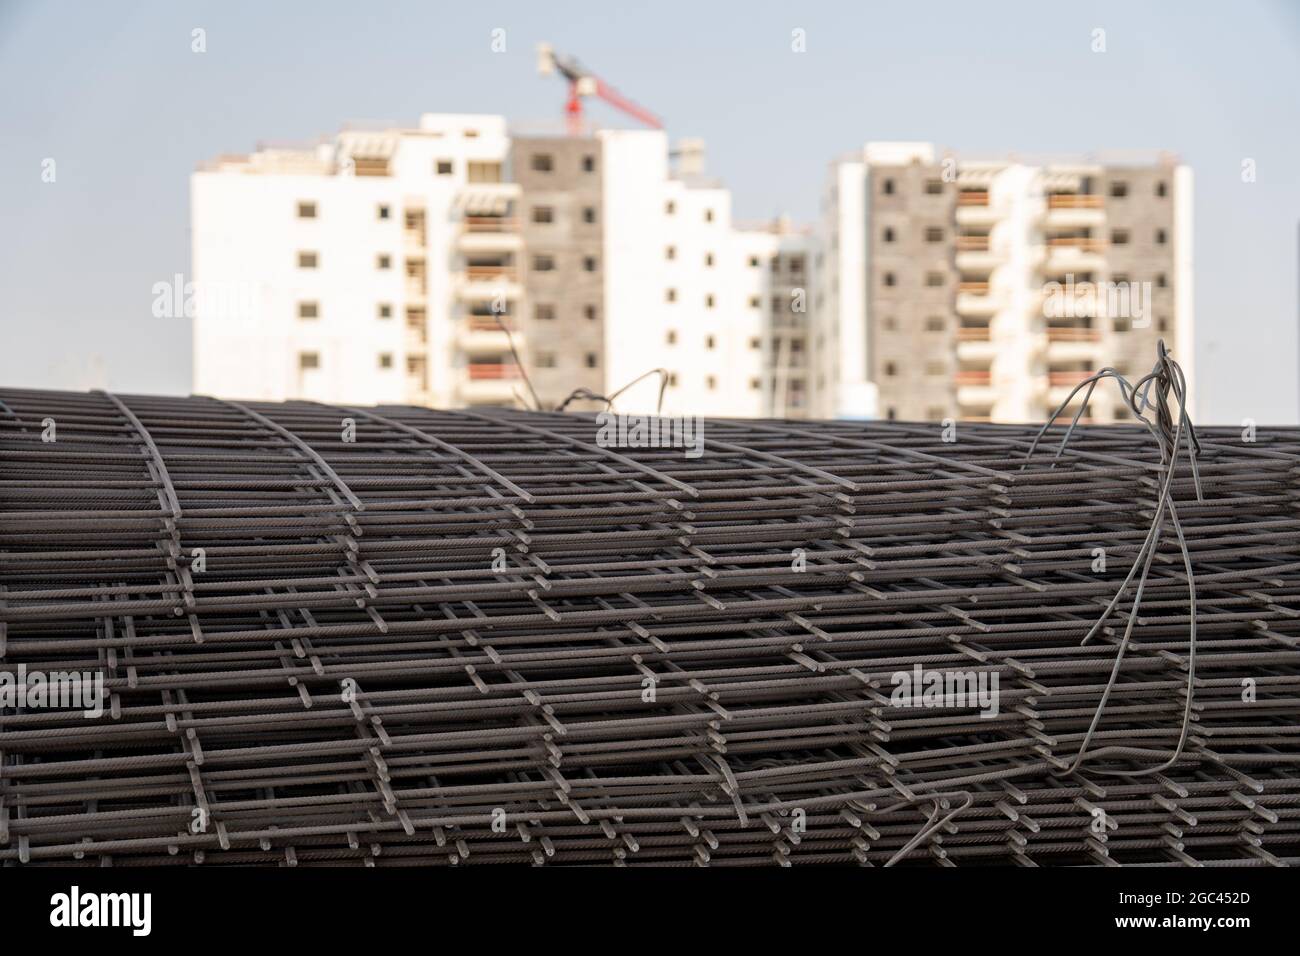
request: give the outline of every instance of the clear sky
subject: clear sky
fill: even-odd
[[[664,118],[671,135],[706,138],[709,169],[732,189],[737,217],[762,218],[781,212],[812,219],[829,162],[873,139],[927,140],[970,156],[1148,149],[1171,149],[1194,168],[1197,367],[1202,421],[1296,422],[1300,203],[1300,2],[909,2],[545,2],[236,2],[0,0],[0,385],[181,393],[189,391],[190,337],[186,320],[152,318],[153,284],[189,270],[188,177],[199,160],[252,149],[259,142],[315,139],[354,119],[412,124],[425,111],[501,113],[518,122],[560,118],[564,84],[536,75],[535,43],[550,41]],[[806,54],[791,53],[791,30],[806,30]],[[191,52],[191,30],[206,30],[206,53]],[[506,53],[491,52],[493,29],[505,29]],[[1091,51],[1096,28],[1105,29],[1106,52]],[[1242,182],[1244,159],[1255,160],[1256,181]],[[42,182],[45,159],[55,159],[55,182]]]

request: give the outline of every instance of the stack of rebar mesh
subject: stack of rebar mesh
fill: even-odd
[[[1300,860],[1300,429],[1198,429],[1199,500],[1186,458],[1173,469],[1165,510],[1160,445],[1140,425],[1082,425],[1055,459],[1061,427],[1029,458],[1035,428],[973,423],[705,421],[701,451],[610,444],[593,414],[253,403],[0,389],[0,672],[101,674],[104,713],[7,703],[0,713],[0,859],[6,864],[768,864],[1279,865]]]

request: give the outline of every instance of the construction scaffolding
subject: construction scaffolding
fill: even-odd
[[[1089,864],[1288,865],[1300,859],[1300,429],[1198,429],[1197,473],[1163,464],[1160,447],[1141,425],[1081,426],[1058,456],[1051,444],[1029,457],[1035,428],[979,424],[706,420],[698,458],[671,447],[607,447],[592,414],[280,404],[0,389],[0,672],[102,674],[105,713],[7,704],[0,712],[0,862],[105,864]]]

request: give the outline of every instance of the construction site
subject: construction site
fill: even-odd
[[[1297,428],[1194,428],[1182,371],[1162,347],[1151,373],[1133,382],[1106,372],[1079,388],[1116,389],[1142,424],[1025,426],[884,421],[704,420],[701,455],[670,448],[609,447],[592,413],[284,403],[0,389],[0,659],[8,672],[93,675],[105,694],[98,714],[65,708],[6,708],[0,720],[0,859],[4,865],[657,866],[1288,866],[1300,859],[1300,561],[1296,553]]]

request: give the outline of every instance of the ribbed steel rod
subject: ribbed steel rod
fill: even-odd
[[[1290,865],[1300,856],[1300,428],[1197,429],[1196,473],[1178,458],[1170,470],[1150,432],[1138,425],[1080,426],[1054,460],[1058,426],[1031,457],[1036,428],[967,423],[704,421],[698,458],[678,448],[608,444],[592,414],[336,406],[0,389],[0,675],[82,672],[102,678],[104,714],[0,700],[0,861],[9,864],[463,865],[472,863],[714,865],[857,863],[865,865]],[[898,697],[898,685],[919,670],[928,679],[996,688],[996,712],[970,701]]]

